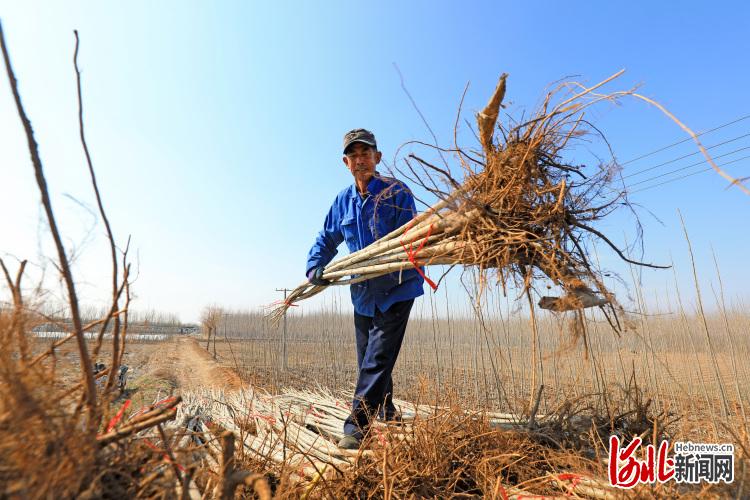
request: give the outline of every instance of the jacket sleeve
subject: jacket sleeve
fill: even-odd
[[[326,216],[322,230],[318,234],[314,243],[308,254],[305,275],[307,275],[311,269],[321,266],[326,266],[333,258],[337,253],[337,247],[344,239],[341,229],[341,212],[339,208],[338,197]]]

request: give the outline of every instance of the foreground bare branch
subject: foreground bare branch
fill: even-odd
[[[38,187],[40,192],[44,209],[54,241],[58,256],[58,262],[67,290],[71,316],[74,331],[80,356],[80,363],[86,390],[86,405],[89,417],[88,424],[90,431],[94,430],[97,422],[96,415],[96,402],[97,398],[92,365],[84,335],[75,285],[69,263],[59,230],[56,222],[38,149],[31,123],[23,107],[18,89],[17,81],[12,68],[2,28],[0,22],[0,43],[7,73],[19,117],[22,123],[25,133]]]

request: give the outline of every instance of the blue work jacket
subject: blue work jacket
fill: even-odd
[[[408,187],[400,181],[387,177],[382,177],[377,172],[368,184],[366,195],[360,196],[355,183],[341,192],[336,197],[325,219],[323,227],[308,254],[306,273],[319,266],[326,266],[337,253],[337,248],[342,241],[346,241],[350,253],[360,250],[411,220],[416,214],[414,198]],[[397,272],[351,285],[351,296],[356,314],[373,317],[376,308],[382,312],[386,312],[392,304],[423,295],[423,279],[415,268],[406,268],[401,273]]]

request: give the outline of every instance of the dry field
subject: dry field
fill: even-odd
[[[447,446],[492,431],[485,424],[458,419],[456,411],[479,410],[528,414],[534,386],[545,385],[538,414],[558,414],[567,403],[569,413],[587,417],[600,417],[629,408],[646,408],[651,423],[657,423],[659,436],[672,440],[747,443],[745,407],[748,403],[749,375],[745,360],[750,352],[750,316],[740,311],[717,312],[706,317],[707,335],[701,315],[641,316],[632,331],[618,338],[605,323],[590,315],[586,338],[573,338],[561,318],[546,313],[537,317],[539,334],[537,374],[532,373],[531,325],[523,312],[499,315],[482,323],[468,318],[429,319],[420,307],[415,309],[395,374],[397,398],[450,407],[451,412],[423,424],[437,427],[413,430],[417,445],[429,449],[419,436],[421,431],[436,438],[435,453]],[[128,342],[122,361],[132,370],[127,390],[111,402],[113,411],[132,401],[126,416],[155,401],[178,394],[193,398],[196,390],[223,390],[221,394],[256,388],[276,395],[290,387],[307,390],[321,386],[345,397],[356,376],[350,315],[338,311],[287,318],[287,369],[282,368],[282,333],[259,314],[225,313],[217,327],[218,337],[208,342],[199,335],[174,335],[161,342]],[[496,466],[506,481],[525,477],[532,492],[552,494],[556,491],[539,479],[543,472],[572,470],[601,479],[606,473],[586,451],[571,445],[560,450],[515,431],[463,456],[467,463],[498,451],[495,446],[525,449],[518,471],[505,461]],[[376,474],[383,474],[365,461],[312,496],[326,497],[370,491],[377,496],[385,496]],[[310,490],[307,480],[284,483],[295,474],[242,454],[238,458],[244,467],[283,480],[273,488],[279,497],[296,497]],[[55,352],[57,379],[61,386],[72,386],[80,376],[77,349],[69,342]],[[368,446],[377,457],[388,456],[418,469],[438,459],[373,441]],[[744,497],[744,482],[728,487],[682,487],[679,494],[705,498]],[[436,476],[424,479],[432,492],[463,491],[460,485],[447,486]],[[471,468],[476,485],[465,491],[488,494],[482,470]],[[637,497],[670,497],[676,490],[640,489]],[[39,353],[48,347],[51,339],[36,339],[33,349]],[[744,462],[738,462],[735,472],[738,480],[747,480]],[[392,483],[397,491],[416,491],[407,483]],[[201,488],[210,486],[199,473],[194,478]],[[104,361],[110,356],[106,343],[100,356]],[[496,499],[504,496],[494,489]],[[176,450],[178,462],[184,460]]]
[[[745,361],[750,354],[750,315],[740,310],[720,311],[707,315],[705,326],[700,315],[675,313],[666,315],[631,316],[633,329],[617,336],[601,318],[590,315],[585,338],[573,338],[563,317],[548,314],[538,315],[538,356],[536,376],[532,364],[532,332],[528,317],[521,313],[480,322],[470,319],[428,319],[425,311],[415,307],[394,375],[399,392],[403,397],[415,398],[423,382],[435,395],[447,390],[464,402],[478,407],[522,411],[517,403],[528,401],[535,386],[545,385],[542,408],[552,409],[567,399],[608,392],[615,393],[635,382],[659,409],[705,415],[707,427],[713,416],[724,416],[725,406],[734,414],[750,403],[750,370]],[[236,365],[247,380],[263,375],[274,388],[296,383],[317,384],[334,389],[348,388],[357,375],[352,320],[348,314],[324,313],[302,316],[289,315],[287,329],[287,370],[282,369],[283,335],[260,315],[234,313],[223,317],[216,344],[219,358]]]
[[[423,299],[427,306],[415,308],[394,375],[396,398],[468,409],[528,415],[537,387],[544,386],[538,412],[543,415],[566,412],[595,420],[640,410],[647,412],[655,435],[674,441],[734,443],[737,448],[736,482],[729,488],[689,488],[680,490],[680,494],[709,498],[745,497],[746,464],[739,459],[748,438],[747,406],[750,402],[750,369],[745,361],[750,353],[750,316],[743,308],[719,309],[705,315],[677,308],[665,313],[629,314],[629,330],[618,336],[598,314],[588,313],[585,336],[573,337],[566,318],[549,313],[537,314],[538,340],[535,357],[532,341],[534,337],[528,315],[520,311],[509,313],[507,308],[483,311],[484,320],[450,317],[450,311],[440,319],[432,319],[428,296]],[[338,310],[306,315],[290,314],[287,320],[287,341],[284,349],[281,326],[273,327],[261,313],[223,313],[214,340],[201,339],[201,346],[223,364],[235,367],[245,381],[278,394],[287,387],[309,389],[317,386],[348,394],[357,375],[351,316]],[[639,493],[643,498],[659,493],[648,489]],[[286,370],[282,356],[286,349]]]
[[[243,385],[236,371],[227,363],[217,362],[199,345],[195,338],[181,335],[166,335],[166,339],[157,341],[128,341],[121,363],[128,367],[128,381],[125,390],[113,400],[113,407],[118,408],[129,398],[134,411],[166,396],[178,395],[183,391],[203,386],[213,386],[236,390]],[[61,387],[72,387],[80,380],[80,358],[76,346],[69,342],[56,349],[55,362],[55,379]],[[44,339],[33,339],[33,354],[39,354],[49,349],[52,340]],[[111,347],[104,343],[97,359],[105,364],[111,357]],[[88,350],[92,350],[91,342]]]

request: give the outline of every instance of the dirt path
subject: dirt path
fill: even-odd
[[[149,358],[148,366],[151,374],[155,377],[170,380],[176,392],[193,389],[201,386],[220,388],[231,390],[239,389],[242,385],[241,379],[233,368],[221,364],[214,360],[210,354],[198,344],[197,339],[180,337],[156,346]]]

